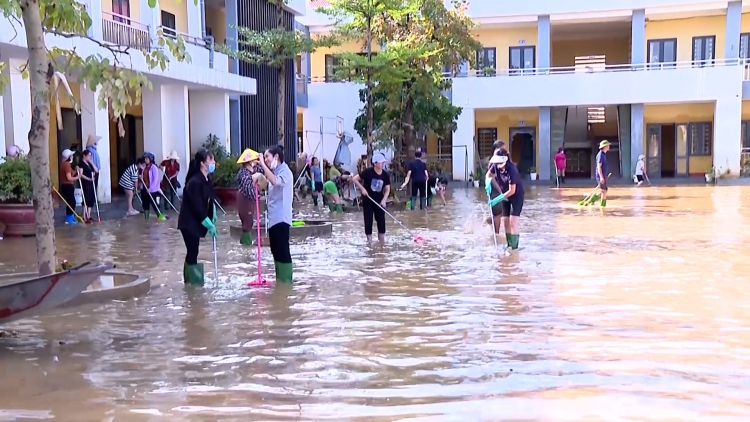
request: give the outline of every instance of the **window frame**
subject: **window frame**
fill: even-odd
[[[477,51],[477,69],[480,73],[485,67],[490,67],[493,69],[497,70],[497,47],[482,47],[482,49]],[[487,56],[489,51],[492,51],[493,58],[491,66],[484,66],[480,67],[480,63],[484,64],[486,60],[484,60]]]
[[[663,39],[651,39],[647,40],[647,63],[649,68],[655,68],[676,67],[677,57],[677,46],[678,48],[677,38],[665,38]],[[674,60],[669,62],[662,61],[664,58],[664,45],[668,42],[674,43]],[[652,52],[652,43],[657,43],[659,52],[660,62],[651,62]]]
[[[487,156],[491,156],[494,151],[492,148],[493,143],[498,139],[497,136],[498,132],[497,127],[480,127],[476,129],[476,138],[477,152],[481,160],[482,159]],[[487,148],[483,144],[482,138],[484,138],[479,135],[484,133],[491,134],[490,138],[491,138],[488,149],[489,153],[487,153]],[[481,175],[475,175],[478,179]],[[482,154],[484,152],[487,154]]]
[[[344,79],[339,78],[335,76],[335,67],[339,65],[339,58],[332,54],[326,54],[324,58],[325,78],[325,82],[340,82]]]
[[[176,20],[176,16],[172,13],[161,9],[160,13],[160,17],[161,27],[163,35],[168,37],[175,38],[177,37]],[[172,25],[171,27],[166,23],[171,23]]]
[[[131,17],[131,7],[130,0],[112,0],[112,16],[114,21],[122,23],[130,26],[130,19],[125,19]],[[123,14],[123,7],[126,9]]]
[[[692,38],[692,50],[691,55],[694,68],[695,67],[702,67],[713,66],[715,62],[716,56],[716,35],[710,35],[708,36],[696,36]],[[697,42],[702,43],[701,50],[704,57],[705,57],[706,47],[705,49],[708,40],[712,41],[711,57],[709,58],[696,58],[695,51]]]
[[[688,132],[689,144],[688,157],[701,157],[712,156],[713,144],[713,122],[688,122]],[[695,149],[694,145],[697,140],[694,137],[693,132],[694,127],[700,127],[698,132],[704,135],[708,134],[709,137],[707,145],[705,136],[699,140],[702,144],[699,150]],[[705,129],[707,125],[708,130]]]
[[[508,51],[509,65],[509,74],[524,74],[533,73],[536,68],[536,45],[530,46],[513,46],[509,47]],[[531,68],[527,68],[523,67],[515,68],[513,66],[513,52],[519,49],[520,53],[521,60],[523,63],[525,49],[531,48],[532,60],[532,64]]]
[[[750,153],[750,120],[741,120],[741,134],[740,145],[742,153]]]

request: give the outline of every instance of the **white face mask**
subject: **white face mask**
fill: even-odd
[[[272,170],[277,168],[278,166],[278,162],[276,158],[274,158],[272,162],[270,167]]]

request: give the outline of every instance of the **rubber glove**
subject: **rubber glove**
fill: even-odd
[[[500,195],[490,200],[489,203],[490,207],[493,207],[502,201],[506,199],[505,195],[504,194],[500,194]]]
[[[315,181],[313,180],[311,180],[311,187],[314,192],[315,189]]]
[[[490,195],[492,191],[492,179],[490,178],[486,178],[485,181],[485,190],[488,195]]]
[[[213,207],[213,213],[212,222],[215,226],[215,224],[218,218],[217,210],[216,209],[216,205],[214,202]]]
[[[214,238],[216,238],[217,234],[216,228],[212,221],[207,217],[200,223],[207,229],[209,234]]]

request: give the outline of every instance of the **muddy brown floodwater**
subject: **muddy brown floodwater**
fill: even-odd
[[[296,266],[294,286],[250,290],[243,285],[254,273],[255,251],[241,248],[228,234],[231,217],[220,221],[220,281],[209,279],[205,291],[185,292],[180,279],[184,249],[174,218],[164,223],[136,219],[108,222],[89,228],[59,228],[57,242],[59,254],[75,263],[87,260],[117,263],[119,269],[152,274],[154,291],[139,300],[65,309],[3,327],[18,332],[18,337],[0,339],[0,372],[7,376],[0,389],[0,420],[125,421],[273,421],[277,420],[416,421],[748,420],[750,416],[750,260],[749,188],[612,188],[608,210],[580,210],[574,205],[585,190],[529,189],[522,222],[521,250],[510,255],[495,252],[487,225],[482,227],[473,211],[483,195],[479,190],[455,190],[447,207],[439,206],[428,212],[399,212],[406,225],[428,239],[418,246],[404,230],[390,222],[387,246],[366,246],[358,214],[334,215],[334,236],[296,243],[291,247]],[[0,272],[33,270],[35,252],[32,240],[0,240]],[[210,273],[212,255],[209,241],[202,243],[201,257]],[[266,272],[273,267],[267,247],[262,258]],[[313,216],[313,208],[305,203],[301,211]]]

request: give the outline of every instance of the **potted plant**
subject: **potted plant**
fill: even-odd
[[[485,66],[481,71],[481,76],[486,77],[492,77],[496,76],[496,70],[495,68],[490,66]]]
[[[532,166],[528,168],[530,179],[531,181],[537,180],[537,171],[536,167]]]
[[[0,222],[4,227],[4,235],[9,237],[14,236],[33,236],[36,232],[31,181],[31,169],[28,159],[25,155],[21,155],[16,158],[7,159],[0,164]]]
[[[214,184],[216,196],[223,206],[227,206],[236,204],[238,191],[236,180],[241,165],[237,163],[238,157],[229,156],[216,161],[216,168],[212,176]]]
[[[712,166],[705,171],[705,177],[706,183],[713,184],[715,184],[716,176],[716,169]]]

